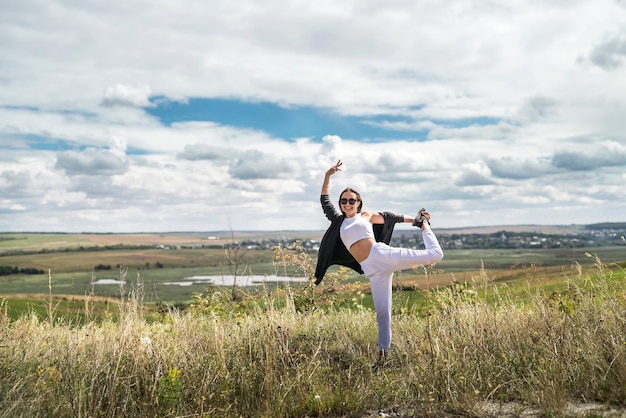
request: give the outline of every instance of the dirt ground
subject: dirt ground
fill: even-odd
[[[472,416],[476,417],[495,418],[538,418],[546,416],[538,409],[515,403],[500,404],[493,402],[486,402],[479,405]],[[563,413],[563,417],[574,418],[600,417],[605,418],[626,418],[626,409],[619,409],[595,403],[568,403],[566,409]],[[362,418],[418,418],[429,416],[433,416],[410,408],[392,408],[375,411],[368,411]],[[441,418],[447,418],[458,417],[461,415],[455,414],[441,416]]]

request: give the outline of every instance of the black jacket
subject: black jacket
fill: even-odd
[[[329,195],[321,195],[320,200],[325,215],[332,223],[325,233],[321,241],[319,250],[317,264],[315,272],[316,285],[321,282],[328,268],[332,265],[336,264],[348,267],[363,275],[363,272],[360,265],[349,252],[343,243],[340,237],[340,227],[346,216],[337,210],[330,200]],[[395,214],[391,212],[380,212],[384,219],[384,224],[373,224],[373,231],[377,242],[383,242],[389,245],[396,222],[397,223],[404,222],[404,216]]]

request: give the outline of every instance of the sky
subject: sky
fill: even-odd
[[[413,216],[422,206],[431,211],[433,229],[504,225],[563,225],[626,221],[626,0],[347,0],[343,1],[211,0],[0,0],[0,232],[122,232],[323,230],[329,226],[318,200],[325,171],[340,159],[344,169],[330,178],[333,202],[347,185],[362,193],[365,210],[385,210]]]

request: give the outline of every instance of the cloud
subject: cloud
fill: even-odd
[[[235,161],[231,163],[229,171],[232,176],[237,179],[244,180],[271,179],[283,179],[292,178],[298,173],[298,165],[293,161],[276,156],[278,155],[261,152],[257,150],[248,150],[241,153]]]
[[[515,133],[519,128],[514,125],[505,121],[501,121],[495,124],[485,124],[475,123],[468,126],[458,128],[441,125],[434,128],[429,132],[428,137],[430,139],[444,140],[445,139],[457,139],[461,138],[466,139],[481,139],[486,138],[495,140],[508,138]]]
[[[612,38],[606,40],[600,44],[593,47],[589,54],[589,58],[593,64],[607,71],[617,70],[622,67],[624,59],[626,58],[626,36],[622,35],[617,35]]]
[[[93,148],[89,148],[83,151],[67,151],[58,153],[55,168],[63,170],[69,175],[86,175],[90,176],[103,175],[112,175],[123,174],[129,168],[129,162],[118,154],[110,150],[104,150]]]
[[[67,180],[61,173],[50,169],[51,161],[53,157],[53,153],[45,153],[34,158],[29,156],[28,163],[25,164],[21,161],[16,161],[16,156],[20,153],[10,155],[13,161],[5,161],[0,168],[0,195],[5,198],[24,199],[28,201],[39,198],[44,192],[61,189],[67,186]]]
[[[235,158],[239,152],[233,149],[215,146],[204,143],[193,144],[185,145],[184,151],[178,154],[179,158],[180,158],[192,161],[203,160],[226,160]]]
[[[552,158],[552,163],[556,168],[574,171],[588,171],[597,170],[603,167],[613,167],[626,166],[626,153],[612,154],[609,153],[605,154],[563,151],[555,153]]]
[[[521,180],[541,177],[553,171],[549,160],[543,158],[531,159],[521,159],[507,156],[497,159],[487,159],[486,164],[491,172],[496,177],[506,179]]]
[[[13,203],[9,201],[4,200],[0,200],[0,213],[2,213],[8,216],[9,215],[13,214],[16,212],[26,211],[28,208],[20,204]]]
[[[322,146],[320,147],[319,154],[322,156],[327,158],[329,162],[337,156],[342,154],[342,138],[338,136],[334,135],[325,135],[322,140]]]
[[[494,180],[480,173],[472,171],[468,171],[463,173],[455,180],[454,184],[459,187],[478,186],[492,185],[495,184]]]
[[[4,198],[20,198],[32,196],[35,183],[30,172],[23,170],[16,171],[14,170],[6,170],[1,172],[0,173],[0,190]]]
[[[150,87],[146,85],[131,85],[118,84],[107,87],[104,92],[101,104],[106,107],[124,106],[137,107],[146,107],[151,105],[150,101],[151,91]]]
[[[518,113],[517,118],[527,122],[533,122],[547,119],[554,115],[558,104],[558,101],[550,97],[540,95],[536,95],[525,99]]]
[[[454,185],[461,187],[467,187],[492,185],[496,183],[491,177],[491,172],[488,166],[483,162],[478,162],[474,163],[470,163],[462,165],[462,174],[455,180]]]

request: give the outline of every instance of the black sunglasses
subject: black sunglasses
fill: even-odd
[[[344,205],[348,203],[351,205],[353,205],[359,200],[352,198],[349,199],[345,198],[341,198],[340,201],[340,203]]]

